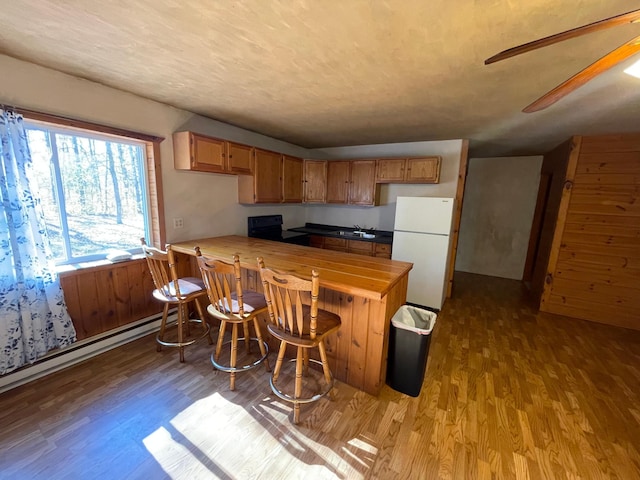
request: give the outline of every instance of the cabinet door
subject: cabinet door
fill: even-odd
[[[374,243],[357,240],[348,240],[348,252],[357,254],[364,255],[372,256],[374,252]]]
[[[309,160],[304,160],[304,202],[309,203],[326,203],[327,179],[327,161]]]
[[[197,171],[214,172],[225,173],[225,168],[224,156],[225,148],[225,141],[194,134],[191,134],[191,148],[192,152],[191,159],[191,169]]]
[[[347,240],[342,238],[325,237],[324,242],[324,248],[330,250],[346,252],[348,251]]]
[[[440,157],[425,157],[421,158],[411,158],[407,159],[407,167],[405,181],[415,183],[438,183],[439,179],[441,159]]]
[[[345,204],[348,202],[349,188],[349,181],[350,161],[327,161],[327,188],[326,203],[338,203]]]
[[[282,202],[282,178],[282,155],[278,153],[256,149],[255,154],[254,175],[255,203],[278,203]]]
[[[253,147],[226,141],[227,145],[226,153],[227,157],[227,170],[232,173],[251,175],[253,172]]]
[[[381,183],[386,183],[403,182],[405,178],[406,159],[402,158],[403,159],[381,159],[377,160],[376,171],[376,182]]]
[[[283,202],[288,203],[301,203],[303,199],[303,160],[299,158],[283,155],[282,165],[283,164],[282,184],[283,190]]]
[[[391,259],[391,245],[389,244],[375,243],[374,252],[374,256],[379,257]]]
[[[317,248],[323,248],[324,246],[324,237],[319,235],[310,235],[310,241],[309,246]]]
[[[364,205],[374,205],[376,198],[375,170],[376,166],[375,160],[365,160],[361,161],[351,161],[351,170],[349,194],[349,204]]]

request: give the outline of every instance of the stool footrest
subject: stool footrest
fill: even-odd
[[[265,348],[265,354],[253,362],[249,364],[232,367],[228,365],[223,365],[219,363],[215,360],[215,354],[219,352],[214,352],[211,356],[211,362],[214,367],[219,370],[227,373],[249,370],[256,367],[262,363],[267,358],[269,351],[268,344],[263,340],[263,344]],[[255,342],[259,344],[260,340],[255,337],[250,337],[249,340]],[[222,348],[225,348],[225,346],[231,345],[231,341],[227,341],[222,344]],[[238,338],[238,342],[245,340],[245,337]]]
[[[163,346],[172,347],[183,347],[188,346],[193,344],[197,341],[209,335],[210,329],[209,324],[199,319],[189,319],[188,322],[192,324],[196,324],[200,325],[204,323],[206,330],[199,335],[187,341],[179,342],[172,342],[166,341],[160,338],[160,333],[156,334],[156,339],[157,343]],[[167,325],[166,329],[170,328],[173,329],[178,327],[177,322],[173,322],[172,324]]]
[[[322,391],[310,397],[304,397],[296,398],[280,390],[273,382],[273,376],[270,376],[269,380],[271,388],[274,394],[283,400],[296,404],[303,404],[315,402],[330,393],[334,386],[334,379],[331,373],[331,380]],[[321,366],[322,362],[311,358],[307,361]],[[291,359],[290,362],[296,362],[296,359]]]

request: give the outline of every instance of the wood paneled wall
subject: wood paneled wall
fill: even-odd
[[[564,187],[558,213],[540,308],[544,311],[640,330],[640,201],[640,134],[626,134],[588,137],[574,137],[569,155]]]
[[[68,310],[76,330],[78,340],[97,335],[157,313],[162,312],[162,305],[152,298],[153,284],[145,258],[125,262],[61,273],[59,276]]]

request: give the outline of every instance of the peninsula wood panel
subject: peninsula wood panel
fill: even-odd
[[[340,315],[342,324],[338,332],[327,337],[327,355],[333,374],[336,378],[370,394],[377,395],[385,381],[390,318],[405,301],[410,264],[390,260],[299,246],[242,237],[230,236],[175,243],[173,247],[177,253],[179,267],[190,266],[191,274],[196,274],[197,270],[193,246],[199,245],[204,255],[212,255],[216,258],[227,259],[235,253],[240,253],[243,287],[263,292],[262,284],[258,277],[256,256],[263,256],[266,266],[309,278],[312,267],[319,270],[321,284],[319,299],[321,308]],[[277,345],[268,339],[271,351],[277,351]],[[264,328],[266,319],[263,315],[261,319]],[[186,270],[180,270],[181,275],[187,274]],[[318,353],[310,352],[312,356]]]
[[[547,279],[540,310],[640,330],[640,187],[640,134],[627,134],[589,137],[579,137],[576,165],[569,163],[563,197],[566,207],[566,215],[559,215],[556,225],[554,242],[559,245],[557,254],[548,265]]]
[[[77,333],[77,339],[80,340],[103,333],[162,311],[162,305],[153,299],[152,292],[154,287],[145,259],[131,261],[61,273],[59,276],[67,307]]]

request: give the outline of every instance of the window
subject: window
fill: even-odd
[[[91,131],[26,120],[27,135],[47,227],[47,232],[57,264],[64,264],[104,259],[112,250],[126,250],[133,253],[140,250],[140,237],[150,240],[152,228],[147,188],[147,152],[148,142]]]

